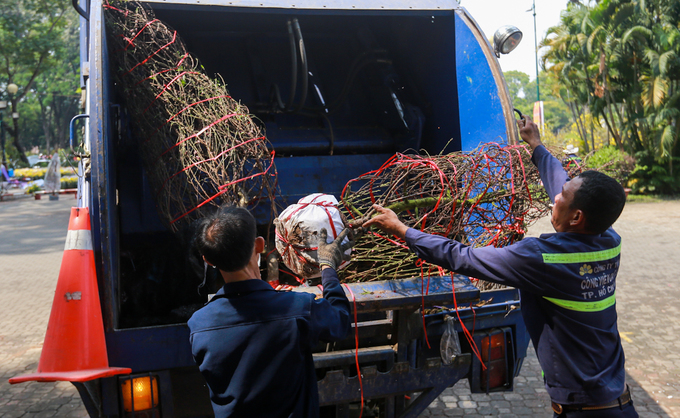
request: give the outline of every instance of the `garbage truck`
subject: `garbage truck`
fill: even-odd
[[[454,0],[351,0],[145,0],[157,18],[174,28],[208,74],[218,74],[227,83],[230,95],[248,107],[264,127],[276,156],[278,198],[289,204],[317,191],[339,197],[347,181],[377,168],[398,151],[425,152],[432,154],[474,150],[481,142],[517,143],[518,135],[512,105],[497,56],[508,46],[492,44],[469,13]],[[212,417],[208,388],[192,357],[186,320],[216,291],[201,282],[203,268],[185,242],[160,221],[136,141],[124,140],[134,135],[125,105],[115,90],[107,42],[106,0],[72,0],[80,18],[82,104],[84,111],[72,123],[83,124],[82,140],[76,133],[74,146],[82,142],[78,206],[88,209],[108,364],[131,372],[74,383],[91,417]],[[435,399],[460,379],[468,379],[472,393],[511,391],[530,342],[521,317],[519,291],[509,288],[482,291],[465,276],[448,276],[420,278],[347,284],[355,322],[348,340],[317,347],[314,354],[322,417],[416,417]],[[449,338],[459,336],[460,354],[443,359],[440,348],[442,339]],[[272,212],[266,205],[259,205],[254,212],[261,226],[272,222]],[[322,117],[304,111],[310,105],[329,109]],[[282,102],[289,111],[272,113],[272,102]],[[320,292],[314,287],[302,287],[296,291]]]

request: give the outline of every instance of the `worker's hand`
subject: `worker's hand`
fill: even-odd
[[[531,148],[533,150],[542,144],[538,127],[528,116],[524,115],[522,120],[517,121],[518,126],[520,135],[522,138]]]
[[[372,217],[375,212],[375,208],[371,207],[362,217],[351,221],[347,225],[351,230],[350,235],[350,239],[356,240],[362,236],[368,231],[368,227],[364,227],[364,224]]]
[[[376,204],[372,207],[379,213],[363,224],[364,229],[372,226],[376,226],[382,231],[389,234],[394,235],[404,240],[408,227],[399,220],[395,212],[389,209]]]
[[[332,243],[328,244],[327,241],[327,230],[323,227],[319,233],[319,238],[317,256],[319,266],[323,269],[324,265],[336,270],[344,260],[349,260],[349,256],[344,254],[346,250],[354,246],[354,241],[351,240],[344,244],[341,243],[347,236],[350,231],[349,228],[345,228]]]

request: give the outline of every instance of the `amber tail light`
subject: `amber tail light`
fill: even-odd
[[[159,402],[158,379],[155,375],[145,375],[143,376],[133,376],[120,380],[120,387],[122,403],[122,407],[127,416],[152,417],[160,417],[158,409]],[[146,412],[141,414],[138,412]]]

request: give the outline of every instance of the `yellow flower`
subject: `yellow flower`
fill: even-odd
[[[583,276],[587,274],[592,274],[593,272],[593,270],[591,266],[587,264],[584,264],[584,265],[580,267],[580,271],[579,272],[581,276]]]

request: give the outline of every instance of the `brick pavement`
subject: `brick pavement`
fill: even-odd
[[[85,417],[86,413],[74,387],[69,383],[30,383],[11,386],[6,382],[9,377],[36,369],[56,283],[69,216],[69,209],[75,202],[70,196],[62,196],[59,201],[25,199],[0,203],[0,305],[3,313],[0,320],[0,417]],[[680,200],[657,203],[629,203],[615,227],[623,238],[622,264],[618,279],[617,300],[620,330],[627,359],[627,373],[634,400],[641,417],[680,418],[680,352],[676,343],[680,338],[680,259]],[[467,382],[463,381],[448,389],[423,413],[422,417],[551,417],[549,401],[540,378],[540,367],[531,347],[520,376],[516,380],[514,393],[470,394]],[[552,231],[548,222],[543,220],[530,229],[530,236]]]
[[[0,416],[9,418],[20,417],[82,417],[87,415],[75,388],[69,382],[49,383],[29,383],[10,386],[6,379],[22,373],[36,371],[58,276],[68,224],[70,209],[76,202],[72,195],[63,195],[58,201],[42,200],[27,198],[0,202],[0,308],[2,313],[0,323]]]

